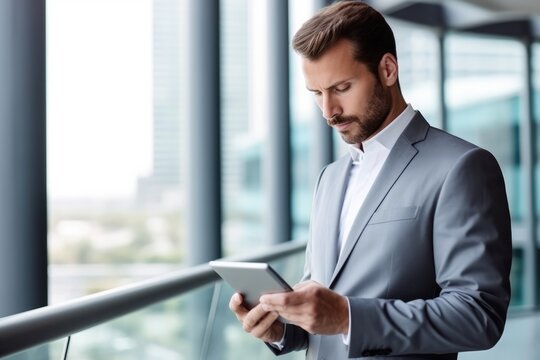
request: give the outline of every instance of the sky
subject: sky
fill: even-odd
[[[48,185],[49,197],[66,199],[81,198],[119,198],[132,196],[135,192],[137,178],[151,173],[152,136],[152,0],[47,0],[47,137]]]

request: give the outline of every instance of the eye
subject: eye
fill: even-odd
[[[319,97],[321,96],[321,92],[319,91],[313,91],[312,93],[315,97]]]
[[[335,91],[339,93],[341,93],[345,92],[350,89],[350,84],[346,83],[348,84],[341,84],[335,87]]]

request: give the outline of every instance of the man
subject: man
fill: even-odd
[[[336,129],[350,146],[350,153],[324,168],[318,179],[314,196],[304,278],[293,292],[261,296],[259,305],[249,311],[243,306],[241,296],[235,293],[229,304],[246,331],[266,342],[277,355],[306,348],[308,359],[338,359],[389,356],[399,359],[457,359],[457,352],[485,349],[493,346],[502,335],[510,296],[509,273],[511,258],[510,218],[502,174],[496,161],[490,153],[440,130],[430,127],[422,115],[405,102],[399,87],[397,59],[393,34],[383,17],[366,4],[346,0],[326,7],[303,25],[294,37],[293,48],[303,57],[303,68],[307,89],[312,92],[329,125]],[[287,320],[286,326],[278,320],[278,316]]]

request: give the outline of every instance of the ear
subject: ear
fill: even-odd
[[[396,57],[389,53],[383,55],[379,64],[379,75],[381,83],[389,87],[395,85],[398,80],[398,65]]]

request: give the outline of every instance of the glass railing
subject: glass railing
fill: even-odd
[[[263,343],[246,334],[228,307],[228,302],[234,291],[205,264],[172,274],[61,304],[34,310],[0,319],[0,359],[19,360],[34,359],[53,360],[67,359],[88,360],[102,360],[139,359],[143,360],[192,359],[270,359],[275,357]],[[289,242],[255,255],[231,260],[268,262],[289,282],[295,284],[301,278],[303,270],[305,242]],[[303,359],[304,353],[288,354],[282,359]]]
[[[228,303],[233,291],[228,284],[220,281],[201,287],[188,293],[151,306],[73,335],[69,346],[68,359],[87,360],[113,360],[128,359],[161,360],[196,359],[236,360],[241,359],[256,359],[260,360],[276,358],[262,342],[245,333],[235,317],[228,308]],[[295,283],[301,278],[304,255],[300,253],[277,261],[269,262],[288,282]],[[296,353],[281,358],[285,359],[304,359],[306,354]]]
[[[9,319],[0,319],[0,360],[63,360],[67,359],[86,360],[123,360],[127,359],[144,360],[212,359],[221,360],[246,359],[269,360],[275,358],[262,342],[245,333],[235,317],[228,308],[228,302],[234,291],[227,284],[222,282],[208,266],[194,268],[186,275],[173,276],[166,280],[143,282],[143,289],[153,288],[152,293],[165,291],[162,300],[118,316],[108,313],[118,306],[127,306],[130,298],[138,299],[137,287],[112,290],[107,296],[112,295],[116,298],[127,295],[123,301],[112,306],[107,302],[93,313],[73,311],[75,306],[69,304],[36,310],[12,317],[22,321],[11,322],[19,336],[7,341],[24,341],[35,336],[35,329],[28,324],[24,328],[19,324],[34,320],[32,312],[54,311],[57,317],[44,319],[41,315],[35,324],[45,332],[54,331],[56,323],[62,327],[66,316],[73,316],[72,321],[79,322],[76,316],[103,318],[105,312],[109,320],[99,322],[95,325],[88,325],[96,319],[86,319],[77,329],[60,336],[55,335],[56,340],[49,339],[42,345],[27,347],[22,351],[5,357],[6,336],[9,332]],[[505,360],[511,358],[526,360],[538,359],[540,346],[540,313],[521,313],[513,311],[510,315],[502,338],[494,348],[486,351],[461,353],[458,358],[468,360]],[[254,261],[267,261],[290,283],[296,283],[302,275],[305,245],[292,243],[278,246],[266,254],[235,260]],[[304,351],[281,356],[280,359],[305,359]],[[95,302],[104,300],[98,296],[91,300],[89,307],[93,307]],[[190,285],[189,290],[182,290],[185,285]],[[179,289],[176,293],[167,287]],[[62,312],[62,306],[68,311]],[[173,292],[171,297],[166,292]]]
[[[50,343],[35,346],[21,352],[1,358],[3,360],[63,360],[67,358],[66,356],[68,351],[67,344],[68,346],[68,338],[64,338],[54,341],[48,342]]]

